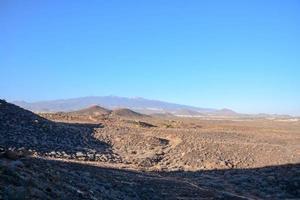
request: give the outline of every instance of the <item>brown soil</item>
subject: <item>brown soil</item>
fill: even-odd
[[[0,100],[0,198],[7,199],[17,198],[21,196],[32,199],[157,199],[277,199],[300,198],[300,121],[277,121],[265,119],[239,120],[209,120],[196,118],[154,117],[148,117],[123,108],[114,114],[104,115],[95,113],[96,108],[80,114],[76,113],[57,113],[37,115]]]

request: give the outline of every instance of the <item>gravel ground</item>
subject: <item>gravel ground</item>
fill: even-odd
[[[282,122],[263,119],[254,119],[249,121],[215,120],[207,120],[180,118],[167,118],[145,117],[139,118],[130,112],[123,112],[121,117],[112,116],[98,115],[89,110],[85,113],[36,114],[0,100],[0,199],[300,199],[300,123],[289,121]]]

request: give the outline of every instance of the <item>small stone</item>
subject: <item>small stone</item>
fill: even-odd
[[[20,151],[19,150],[19,155],[22,157],[26,157],[31,156],[35,154],[36,154],[36,152],[31,150],[23,149]]]
[[[224,161],[220,161],[220,165],[223,166],[227,166],[227,163]]]
[[[85,155],[81,152],[76,152],[76,157],[84,157]]]
[[[51,151],[49,154],[49,156],[55,156],[56,154],[56,152],[55,151]]]
[[[95,159],[95,154],[93,154],[89,153],[88,155],[87,153],[87,159],[91,161],[94,161]]]
[[[0,148],[0,158],[3,157],[4,157],[5,153],[5,149],[1,147]]]

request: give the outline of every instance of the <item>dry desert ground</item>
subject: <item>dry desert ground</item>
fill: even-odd
[[[0,199],[184,199],[300,199],[300,120],[283,120],[260,118],[197,118],[177,117],[166,115],[155,116],[143,115],[127,109],[120,109],[112,111],[96,106],[74,112],[64,113],[33,113],[1,100],[0,103]]]

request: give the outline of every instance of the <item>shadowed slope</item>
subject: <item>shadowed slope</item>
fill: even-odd
[[[100,167],[76,163],[29,158],[16,161],[11,161],[0,158],[0,185],[2,189],[0,195],[5,199],[21,198],[36,199],[150,199],[239,199],[297,199],[300,194],[299,183],[300,185],[300,164],[276,166],[248,169],[212,170],[208,171],[188,172],[179,171],[173,172],[141,172],[126,170]]]
[[[99,153],[99,156],[104,153],[110,153],[110,146],[106,143],[96,139],[93,136],[93,132],[94,128],[101,128],[102,124],[73,124],[49,121],[31,112],[14,105],[1,100],[0,103],[0,146],[13,149],[23,149],[30,150],[34,153],[52,156],[55,157],[72,158],[76,158],[92,160],[97,159],[95,158]]]

